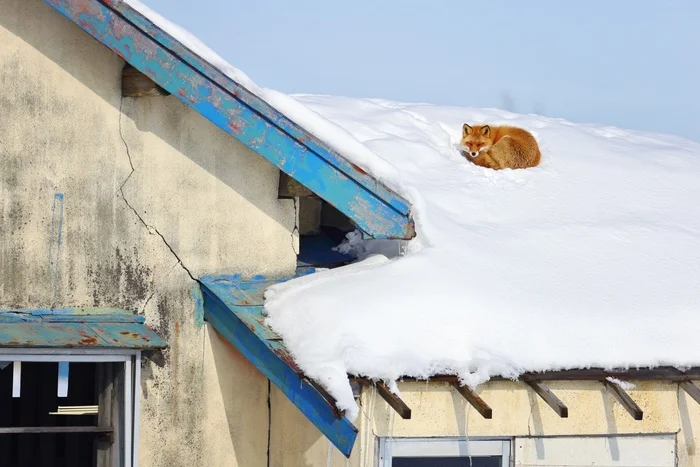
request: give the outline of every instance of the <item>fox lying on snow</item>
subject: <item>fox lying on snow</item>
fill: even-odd
[[[465,123],[463,127],[463,133],[461,143],[463,155],[474,164],[491,169],[502,169],[509,168],[514,169],[532,167],[536,166],[540,163],[541,155],[537,142],[531,133],[523,129],[509,126],[469,125]]]

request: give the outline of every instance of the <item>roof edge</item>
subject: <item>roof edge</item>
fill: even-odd
[[[683,370],[670,366],[659,366],[655,367],[644,367],[623,369],[586,368],[562,370],[550,370],[538,372],[525,372],[514,378],[502,376],[494,376],[488,381],[502,381],[506,380],[517,381],[601,381],[607,378],[617,378],[625,380],[650,381],[668,381],[675,382],[693,380],[700,380],[700,366],[689,367]],[[404,377],[399,378],[399,382],[445,382],[458,383],[460,378],[456,375],[439,374],[426,378]],[[370,378],[354,375],[347,375],[351,381],[362,382],[371,382]]]
[[[44,0],[51,6],[170,93],[315,193],[349,217],[364,232],[373,238],[410,239],[415,237],[415,227],[409,203],[376,179],[346,159],[261,99],[190,50],[122,0]]]
[[[293,138],[357,181],[361,185],[373,192],[402,214],[410,214],[410,204],[393,190],[377,180],[376,178],[345,158],[330,146],[312,134],[245,87],[227,75],[166,32],[123,0],[100,0],[121,14],[137,28],[180,57],[198,71],[233,94],[286,132]]]
[[[272,284],[291,279],[293,277],[269,278],[258,276],[244,281],[240,275],[230,275],[216,276],[202,276],[199,281],[202,292],[205,319],[213,328],[281,391],[324,436],[344,455],[349,458],[359,431],[336,407],[335,400],[322,388],[308,377],[299,369],[278,335],[263,323],[262,306],[264,291]]]

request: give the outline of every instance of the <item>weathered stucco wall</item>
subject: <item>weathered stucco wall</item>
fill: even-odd
[[[318,438],[308,423],[284,397],[273,392],[273,421],[271,466],[332,466],[375,467],[378,438],[421,437],[542,437],[608,435],[670,434],[676,437],[677,466],[700,466],[697,445],[700,440],[700,406],[674,383],[658,382],[635,382],[636,388],[627,391],[644,412],[643,421],[635,421],[602,385],[596,382],[553,381],[546,384],[569,407],[569,417],[563,420],[540,398],[524,384],[510,381],[494,381],[482,385],[477,392],[493,408],[493,419],[485,420],[449,383],[398,383],[402,398],[412,410],[412,419],[403,421],[372,387],[363,386],[360,402],[361,413],[355,423],[360,431],[351,458],[347,461],[335,448],[331,447],[331,459],[328,463],[329,442],[324,438]]]
[[[296,263],[295,211],[292,200],[277,200],[278,170],[171,96],[120,99],[123,61],[40,0],[1,0],[0,11],[0,308],[67,306],[112,306],[138,311],[170,342],[162,367],[148,361],[143,367],[140,460],[142,466],[265,466],[268,437],[267,381],[200,320],[194,278],[206,273],[233,272],[274,275],[292,273]]]
[[[399,383],[402,398],[412,410],[412,419],[402,420],[376,392],[373,387],[363,387],[361,399],[361,412],[356,424],[360,430],[351,465],[366,467],[375,465],[376,444],[378,437],[434,437],[439,436],[462,437],[495,437],[583,435],[614,435],[668,433],[676,435],[678,466],[700,466],[697,448],[700,437],[700,406],[674,383],[654,382],[635,382],[636,388],[627,391],[644,412],[643,421],[635,421],[599,382],[548,381],[547,385],[569,408],[569,417],[563,420],[531,390],[521,383],[506,381],[495,381],[484,384],[477,392],[493,408],[493,419],[485,420],[449,383]],[[314,462],[307,465],[324,465],[319,452]],[[345,465],[335,461],[333,465]]]

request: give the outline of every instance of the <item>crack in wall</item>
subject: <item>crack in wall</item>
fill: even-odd
[[[176,258],[177,262],[194,282],[199,282],[185,265],[177,254],[173,249],[165,238],[158,230],[155,226],[147,224],[140,214],[137,211],[128,201],[124,193],[124,187],[135,171],[130,152],[129,147],[124,137],[122,129],[122,110],[124,98],[123,95],[120,99],[118,128],[119,134],[125,148],[126,154],[128,158],[131,170],[129,174],[119,188],[119,192],[122,199],[129,209],[134,213],[141,223],[147,229],[150,234],[155,234],[159,236],[172,255]]]
[[[155,282],[154,285],[152,292],[149,294],[140,310],[139,314],[144,314],[147,306],[151,300],[155,295],[156,294],[158,289],[155,285]],[[178,265],[178,263],[175,263],[168,271],[165,275],[162,280],[165,280],[172,272]]]
[[[267,445],[267,467],[269,467],[271,459],[270,458],[271,436],[271,423],[272,419],[271,404],[271,382],[268,378],[268,391],[267,398],[268,418],[268,422]]]
[[[122,196],[124,198],[123,188],[131,177],[135,171],[132,160],[129,148],[127,143],[123,135],[122,126],[122,120],[123,110],[122,112],[124,97],[123,99],[123,95],[120,99],[118,126],[119,135],[123,143],[128,159],[131,170],[129,174],[120,186],[119,189]]]
[[[291,233],[291,238],[292,246],[295,256],[299,256],[299,252],[295,246],[294,235],[299,233],[299,209],[298,204],[300,200],[297,196],[293,198],[294,210],[294,225],[293,229]]]

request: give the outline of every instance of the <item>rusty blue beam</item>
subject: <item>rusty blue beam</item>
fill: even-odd
[[[357,428],[337,410],[334,400],[319,385],[305,377],[277,334],[265,325],[262,313],[263,294],[266,288],[273,284],[290,278],[269,279],[259,276],[246,280],[237,275],[230,276],[207,276],[200,278],[204,303],[205,319],[228,341],[265,376],[282,391],[297,408],[348,458],[351,454],[358,432]]]
[[[50,5],[155,82],[223,130],[269,161],[345,214],[366,234],[375,238],[412,239],[415,235],[415,227],[408,202],[267,103],[196,54],[121,0],[44,0]]]
[[[105,349],[109,348],[150,350],[165,348],[167,343],[144,323],[144,318],[122,310],[112,309],[108,310],[98,309],[92,315],[89,309],[63,309],[59,310],[32,309],[28,310],[0,310],[0,348],[72,348],[77,347]]]

